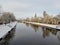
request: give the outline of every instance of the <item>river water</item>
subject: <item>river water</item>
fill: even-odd
[[[1,42],[0,40],[0,45],[60,45],[60,31],[52,29],[48,29],[48,28],[34,25],[21,23],[17,23],[16,28],[12,29],[14,30],[11,30],[10,34],[9,32],[8,34]]]

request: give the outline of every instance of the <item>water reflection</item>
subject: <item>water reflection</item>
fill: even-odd
[[[47,35],[48,38],[49,34],[49,29],[48,31],[45,27],[43,31],[42,29],[43,33],[43,37],[44,39]]]
[[[43,31],[43,36],[44,38],[50,36],[50,32],[52,35],[57,35],[57,30],[46,28],[44,28]]]
[[[9,42],[13,39],[15,32],[15,28],[14,28],[4,37],[5,38],[0,41],[0,45],[9,45]]]
[[[30,24],[30,25],[34,30],[36,33],[38,30],[39,26]]]
[[[28,23],[23,23],[28,27],[31,25]]]
[[[31,26],[34,30],[36,33],[38,30],[39,26],[27,23],[23,23],[28,27]]]
[[[30,24],[30,26],[35,30],[33,31],[37,32],[39,27],[43,29],[42,30],[43,34],[42,33],[43,38],[50,36],[50,34],[55,35],[57,35],[58,30],[48,28],[35,25]]]
[[[3,41],[3,43],[1,43],[1,45],[57,45],[60,44],[59,40],[60,40],[60,31],[54,29],[50,29],[45,27],[41,27],[42,26],[32,25],[33,24],[29,25],[29,24],[26,25],[26,24],[18,23],[16,28],[16,32],[15,31],[13,31],[11,33],[9,33],[10,35],[7,36],[7,38],[4,39],[5,41]],[[14,33],[15,33],[15,36],[14,36]],[[30,26],[28,27],[28,26]],[[13,39],[14,38],[14,39]],[[12,39],[13,39],[13,40]]]

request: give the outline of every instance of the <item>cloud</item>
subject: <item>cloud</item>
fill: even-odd
[[[41,15],[37,15],[40,16],[42,15],[40,14],[42,14],[44,10],[48,12],[49,13],[54,14],[58,14],[60,11],[60,0],[0,0],[0,5],[2,5],[4,11],[8,11],[12,12],[16,15],[17,19],[19,17],[23,17],[27,16],[25,17],[32,16],[34,13],[35,12],[39,14]],[[17,17],[17,15],[18,15],[18,16]]]
[[[17,9],[24,9],[29,7],[31,5],[23,3],[14,1],[7,1],[0,4],[2,5],[4,10],[7,11],[15,11]]]

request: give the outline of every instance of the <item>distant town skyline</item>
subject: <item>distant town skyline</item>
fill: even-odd
[[[60,0],[0,0],[0,4],[2,7],[3,11],[15,13],[13,14],[15,15],[17,19],[22,18],[29,17],[33,17],[36,12],[37,16],[42,16],[43,12],[44,11],[45,11],[49,14],[52,15],[56,15],[60,13]]]

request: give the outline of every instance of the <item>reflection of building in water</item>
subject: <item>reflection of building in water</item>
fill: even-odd
[[[57,30],[50,29],[46,28],[44,28],[43,31],[43,36],[44,38],[50,36],[49,34],[52,33],[54,35],[58,34],[57,33]]]
[[[0,41],[0,45],[8,45],[11,40],[13,39],[15,32],[15,28],[11,30],[5,37],[5,38]]]
[[[30,24],[31,26],[35,31],[36,33],[38,30],[39,26]]]

